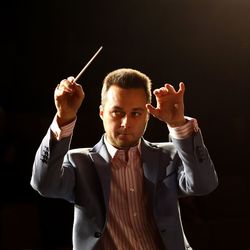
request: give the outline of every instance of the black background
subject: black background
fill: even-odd
[[[76,75],[101,45],[105,48],[79,80],[87,96],[80,110],[72,147],[93,146],[104,131],[98,113],[101,86],[104,76],[112,70],[122,67],[135,68],[145,73],[152,79],[154,89],[168,82],[177,87],[180,81],[184,81],[186,85],[185,104],[186,114],[198,119],[207,146],[215,164],[218,173],[220,184],[217,190],[207,196],[181,200],[181,206],[185,231],[194,250],[245,249],[248,244],[249,206],[249,129],[250,121],[249,117],[250,39],[250,2],[246,0],[115,0],[91,0],[79,1],[53,0],[49,1],[5,1],[1,3],[1,60],[0,119],[0,152],[1,228],[0,249],[71,249],[71,234],[73,214],[73,207],[65,201],[42,198],[29,185],[34,155],[55,114],[53,99],[53,92],[57,83],[68,76]],[[152,118],[144,138],[153,141],[167,140],[168,132],[164,125]]]

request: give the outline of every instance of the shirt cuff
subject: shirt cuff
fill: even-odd
[[[57,121],[57,116],[56,114],[50,127],[50,128],[53,134],[58,141],[73,134],[74,126],[75,128],[76,119],[70,123],[60,128]]]
[[[170,132],[170,136],[176,139],[185,139],[192,135],[194,132],[198,132],[199,130],[198,123],[196,119],[194,118],[189,117],[185,116],[185,118],[187,121],[187,123],[181,126],[177,127],[172,127],[168,126],[169,132]]]

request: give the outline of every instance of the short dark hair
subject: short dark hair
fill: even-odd
[[[146,75],[143,73],[137,70],[129,68],[120,68],[122,69],[118,69],[111,72],[104,78],[103,85],[101,93],[101,104],[104,105],[105,99],[107,92],[112,85],[114,85],[125,89],[136,88],[140,88],[144,89],[148,103],[151,103],[152,96],[151,92],[151,88],[152,84],[150,78]]]

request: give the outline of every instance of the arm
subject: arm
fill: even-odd
[[[55,97],[55,103],[57,110],[57,114],[53,122],[51,127],[48,131],[36,153],[32,174],[31,183],[32,187],[42,195],[51,197],[64,198],[71,201],[74,199],[73,194],[73,190],[75,182],[74,170],[72,166],[65,166],[63,163],[64,158],[68,151],[70,146],[70,143],[75,121],[77,112],[84,98],[84,93],[80,85],[73,82],[73,78],[72,77],[62,81],[55,90],[54,99]],[[56,133],[57,131],[54,127],[62,128],[62,126],[66,127],[70,125],[71,122],[71,132],[63,135],[63,139],[60,133]]]
[[[43,139],[36,153],[34,162],[31,180],[31,186],[42,195],[47,197],[56,198],[62,198],[70,201],[74,200],[73,190],[75,183],[75,179],[74,170],[72,166],[66,166],[63,164],[65,155],[66,155],[69,149],[71,138],[71,136],[64,138],[58,141],[54,139],[54,135],[50,128],[46,135]]]
[[[181,160],[180,164],[178,164],[178,183],[181,193],[201,195],[202,194],[207,194],[216,188],[218,184],[217,176],[214,167],[213,163],[206,148],[202,138],[201,132],[195,119],[187,120],[184,116],[184,104],[183,100],[185,88],[184,84],[180,83],[177,93],[170,84],[165,84],[165,86],[154,91],[157,103],[157,107],[153,107],[151,104],[147,104],[147,109],[153,116],[166,123],[170,131],[170,136]]]
[[[174,145],[177,150],[179,157],[181,161],[178,165],[178,182],[180,190],[180,195],[186,194],[197,195],[204,195],[209,193],[213,191],[218,185],[218,180],[214,165],[211,159],[208,151],[204,143],[200,129],[199,131],[194,133],[189,137],[185,139],[176,139],[172,137],[171,138]]]

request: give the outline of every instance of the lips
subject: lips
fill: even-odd
[[[118,136],[121,137],[127,137],[132,135],[129,133],[118,133]]]

